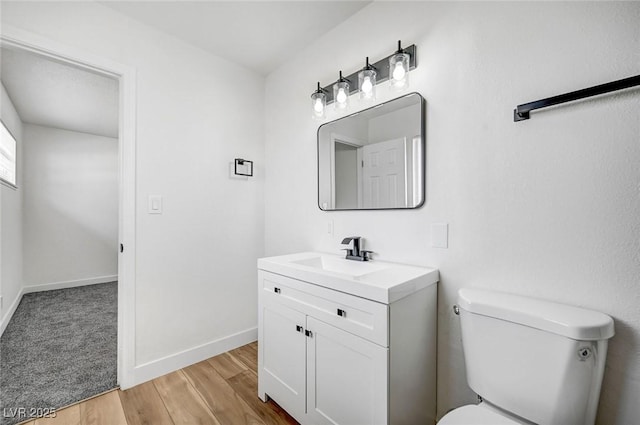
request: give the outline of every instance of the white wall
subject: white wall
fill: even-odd
[[[373,118],[369,122],[369,130],[368,140],[372,143],[382,142],[403,137],[410,141],[416,136],[420,134],[421,123],[420,120],[420,105],[418,104],[403,108],[393,112]],[[399,132],[399,128],[404,131]]]
[[[256,258],[263,256],[264,218],[263,196],[264,132],[264,79],[254,73],[137,22],[98,4],[86,2],[50,2],[34,3],[2,2],[2,23],[39,34],[52,40],[134,68],[137,72],[136,173],[136,288],[135,364],[149,371],[140,375],[148,378],[178,364],[172,358],[196,347],[216,347],[215,341],[240,333],[245,338],[255,338],[257,321]],[[229,164],[237,156],[255,161],[255,176],[246,180],[229,179]],[[148,195],[163,195],[163,215],[147,215]],[[197,356],[208,355],[204,349]]]
[[[22,161],[23,150],[22,145],[22,123],[3,85],[0,83],[0,116],[3,122],[15,138],[17,143],[17,189],[0,184],[0,294],[3,298],[0,308],[0,335],[5,328],[20,299],[22,288],[22,232],[23,228],[22,217],[22,198],[23,194]]]
[[[611,342],[602,392],[598,424],[636,424],[640,415],[640,317],[639,300],[640,242],[640,97],[635,90],[533,113],[531,120],[514,124],[511,111],[518,104],[638,74],[640,59],[640,3],[504,3],[375,2],[306,48],[266,79],[266,255],[311,250],[337,252],[340,238],[354,234],[366,237],[366,248],[375,251],[380,259],[435,266],[441,270],[439,298],[438,414],[475,399],[465,381],[458,320],[451,311],[460,287],[477,286],[555,300],[602,311],[615,317],[617,335]],[[412,87],[427,99],[427,205],[415,211],[320,212],[316,204],[316,123],[310,117],[308,98],[318,80],[328,85],[339,69],[350,72],[361,67],[364,56],[378,59],[392,53],[398,39],[418,45],[418,68],[411,73]],[[430,223],[447,221],[450,225],[449,250],[430,248]],[[327,220],[334,220],[335,236],[326,234]],[[380,101],[391,98],[384,86],[379,87]]]
[[[25,124],[23,133],[24,147],[24,210],[24,243],[24,283],[25,287],[77,281],[88,282],[97,280],[108,281],[118,274],[118,139],[29,124]]]

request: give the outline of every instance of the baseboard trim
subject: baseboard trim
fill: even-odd
[[[118,280],[118,275],[111,275],[109,276],[105,276],[69,281],[56,282],[44,284],[26,286],[22,289],[25,294],[35,292],[47,291],[52,290],[72,288],[82,286],[112,282]]]
[[[196,363],[225,352],[257,340],[258,335],[257,326],[238,333],[203,344],[154,361],[139,365],[134,368],[132,384],[128,387],[122,386],[123,390],[148,381]]]
[[[24,289],[21,289],[16,297],[5,314],[0,323],[0,336],[2,336],[12,317],[21,301],[24,294]]]

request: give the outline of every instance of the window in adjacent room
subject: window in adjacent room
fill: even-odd
[[[0,181],[14,188],[17,188],[16,175],[16,140],[1,120],[0,122],[1,126],[0,131]]]

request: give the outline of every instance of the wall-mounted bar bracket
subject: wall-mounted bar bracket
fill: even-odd
[[[395,53],[394,53],[372,64],[371,64],[375,69],[377,73],[376,78],[376,84],[389,80],[389,58],[397,53]],[[349,81],[349,95],[355,94],[358,90],[358,74],[362,69],[358,69],[357,71],[343,78]],[[402,49],[404,53],[408,53],[410,55],[409,64],[409,69],[412,70],[416,68],[417,64],[416,53],[417,49],[415,44],[410,46],[409,46]],[[323,91],[326,97],[326,104],[328,105],[334,102],[333,95],[333,86],[337,81],[337,80],[322,88]]]
[[[586,98],[633,87],[640,85],[640,75],[603,84],[563,94],[519,105],[514,110],[514,122],[526,120],[530,118],[530,111]]]

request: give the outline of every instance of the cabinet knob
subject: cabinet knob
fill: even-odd
[[[298,325],[296,325],[296,331],[299,332],[303,332],[304,330],[302,326]]]
[[[281,293],[281,289],[277,287],[274,287],[274,292],[278,294]]]
[[[312,331],[308,330],[305,330],[305,335],[310,338],[314,335],[313,334]]]
[[[342,309],[338,308],[337,311],[337,315],[342,317],[346,317],[346,311]]]

